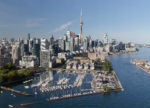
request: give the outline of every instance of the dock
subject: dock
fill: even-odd
[[[74,98],[82,96],[92,95],[101,93],[103,92],[87,92],[89,93],[85,93],[83,94],[79,93],[75,95],[68,95],[61,97],[56,97],[51,99],[47,99],[45,100],[49,102],[54,101],[61,100],[65,99]]]
[[[23,92],[9,88],[8,87],[0,86],[0,89],[8,91],[22,95],[27,96],[34,96],[25,92]]]
[[[41,102],[32,102],[28,103],[21,104],[19,105],[23,107],[26,106],[36,104],[41,104]]]
[[[50,68],[50,70],[59,71],[67,71],[65,72],[70,71],[76,71],[74,72],[78,71],[78,73],[81,72],[85,71],[83,72],[90,72],[88,73],[93,72],[97,72],[97,70],[93,70],[87,69],[88,70],[82,69],[77,69],[79,70],[73,69],[68,69],[56,68]]]

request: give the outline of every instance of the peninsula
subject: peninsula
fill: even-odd
[[[141,69],[146,72],[150,74],[150,61],[146,61],[145,59],[137,59],[133,60],[130,60],[131,63],[134,64]]]

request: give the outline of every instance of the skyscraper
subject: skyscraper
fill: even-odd
[[[49,42],[52,47],[54,44],[54,39],[53,34],[50,38]]]
[[[83,47],[84,51],[88,50],[89,44],[89,40],[87,36],[84,40],[84,42]]]
[[[79,50],[79,36],[76,36],[74,39],[75,50]]]
[[[51,55],[49,50],[42,50],[40,53],[40,66],[43,67],[44,67],[48,68],[49,66],[50,60],[51,62]]]
[[[63,51],[65,51],[65,40],[62,40],[61,45],[62,52]]]
[[[40,40],[38,39],[34,39],[33,41],[32,54],[33,55],[39,58],[40,54]]]
[[[47,39],[43,38],[41,38],[41,47],[40,45],[41,51],[43,50],[47,50],[49,48],[49,44]]]
[[[0,55],[1,57],[4,53],[4,47],[2,46],[0,46]]]
[[[108,36],[105,32],[103,42],[104,44],[108,44]]]
[[[13,64],[18,64],[20,59],[21,59],[20,47],[20,43],[16,43],[16,44],[12,46],[12,56]]]
[[[24,48],[23,46],[24,51],[24,55],[29,55],[29,41],[28,40],[24,40]]]
[[[31,38],[29,41],[29,51],[30,55],[32,52],[33,44],[33,40]]]
[[[67,31],[66,35],[67,37],[67,41],[69,41],[70,43],[72,36],[72,32],[71,31]]]
[[[70,50],[71,52],[74,51],[74,38],[71,37],[70,44]]]
[[[80,45],[82,42],[82,28],[83,24],[82,15],[82,11],[81,9],[80,18]]]
[[[28,33],[28,40],[30,40],[30,33]]]

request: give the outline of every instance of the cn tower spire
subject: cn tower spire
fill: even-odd
[[[80,43],[82,43],[82,28],[83,24],[82,15],[82,10],[81,8],[80,17]]]

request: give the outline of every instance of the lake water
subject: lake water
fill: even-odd
[[[24,103],[32,101],[41,101],[42,103],[43,104],[39,104],[31,105],[24,108],[150,108],[150,74],[148,74],[134,65],[130,63],[130,59],[137,59],[137,58],[150,60],[150,49],[146,48],[141,48],[139,52],[135,53],[130,53],[117,55],[113,55],[108,58],[112,63],[115,71],[125,91],[121,92],[112,92],[108,94],[102,94],[104,93],[93,95],[85,96],[74,98],[61,100],[49,102],[45,101],[45,97],[49,94],[43,94],[32,97],[26,97],[21,95],[15,94],[17,96],[15,97],[10,93],[5,91],[4,93],[0,94],[0,108],[8,108],[8,104],[10,104],[17,105],[17,108],[21,108],[19,105],[20,103]],[[15,87],[15,89],[22,90],[23,92],[23,87],[24,86],[20,85]],[[34,92],[29,89],[28,88],[27,92],[31,93]]]

